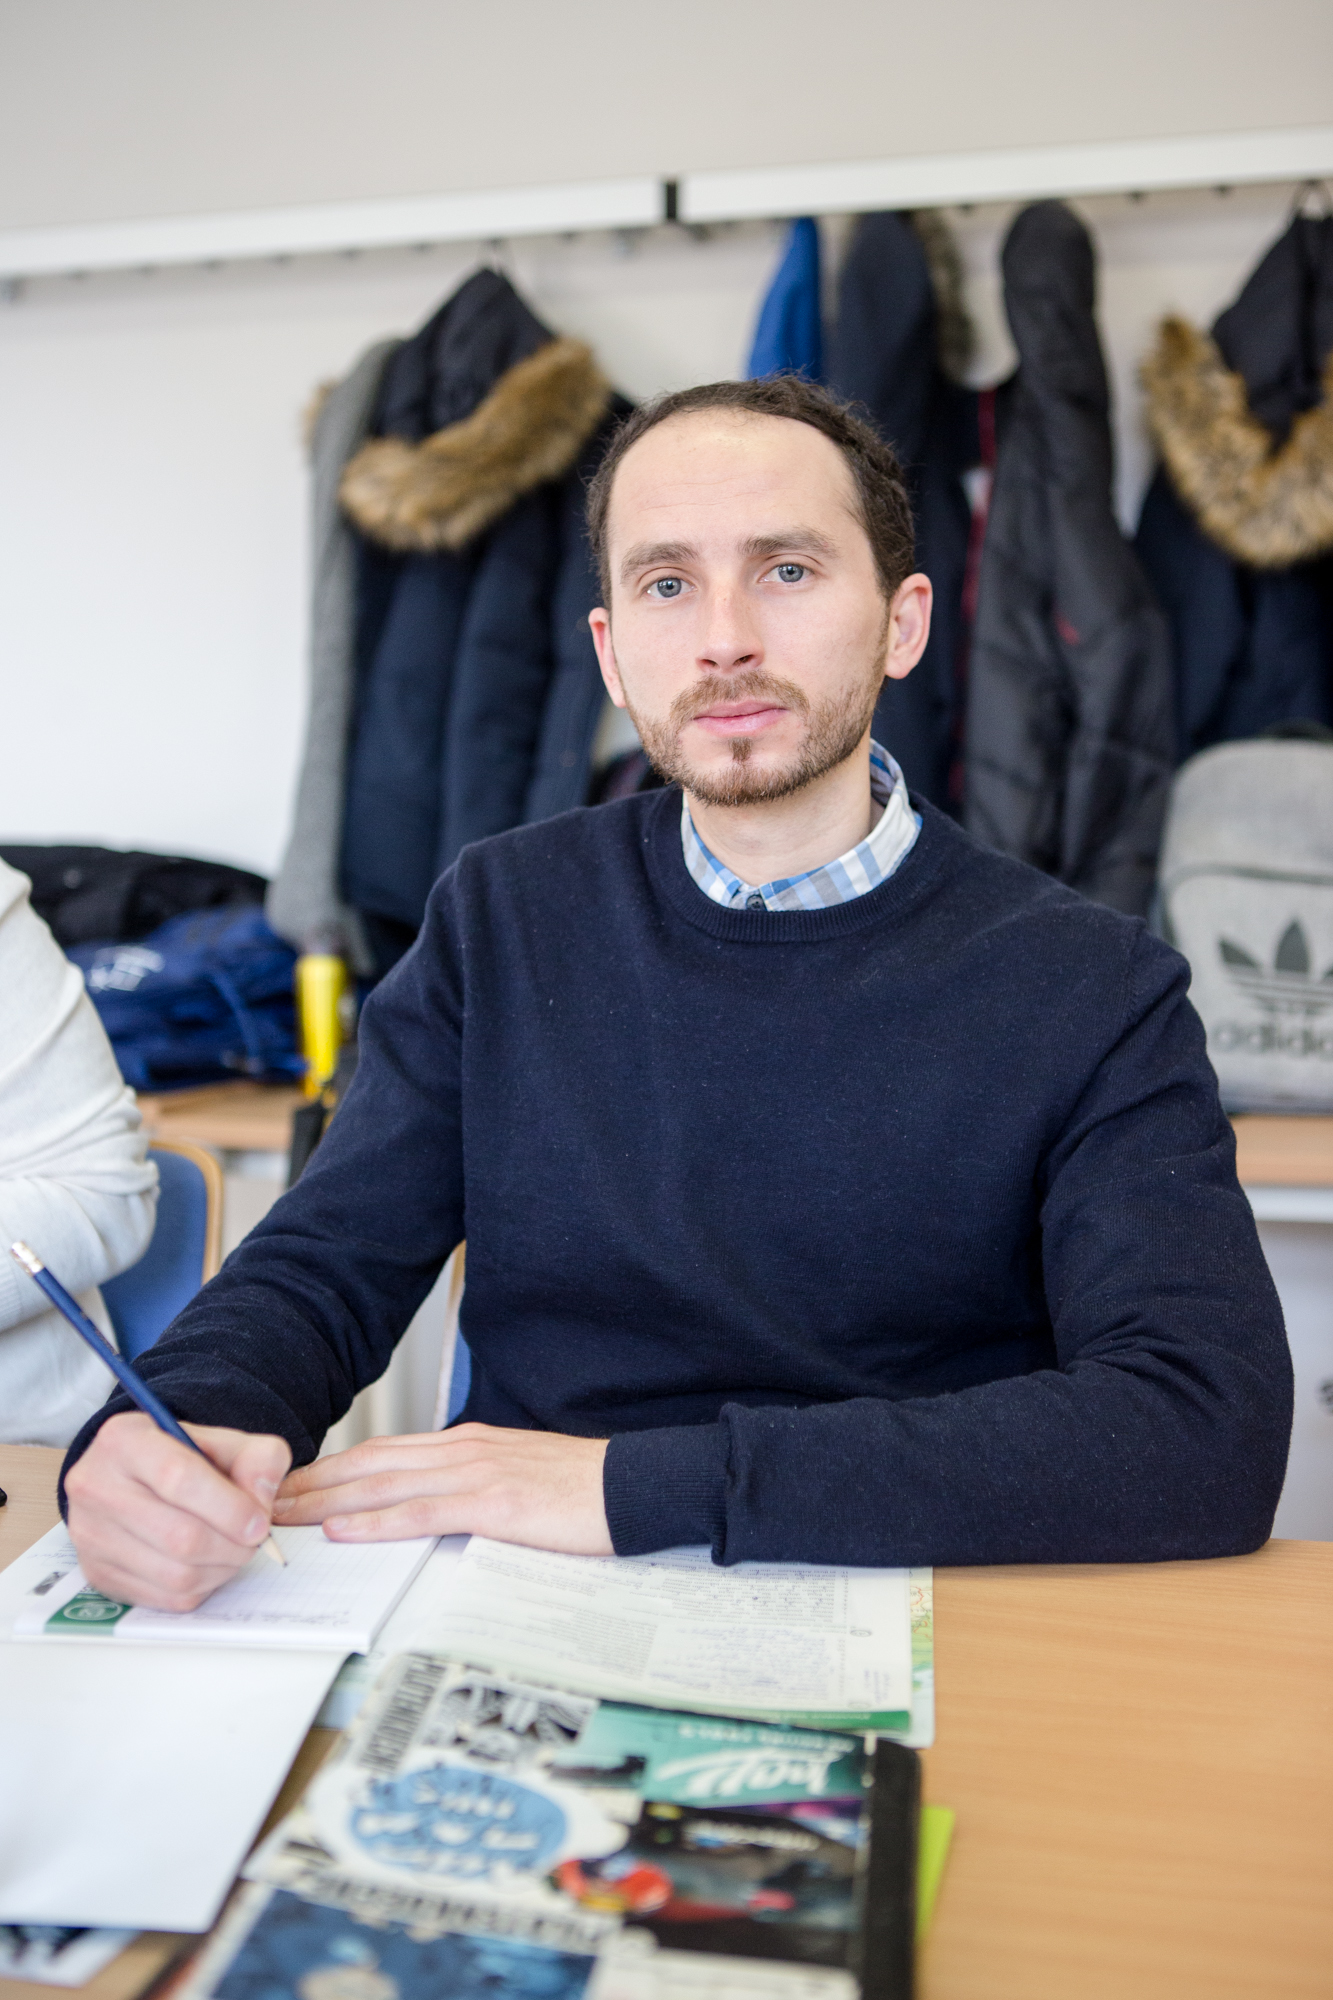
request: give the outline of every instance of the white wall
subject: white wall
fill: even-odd
[[[933,7],[899,0],[676,0],[668,7],[637,0],[283,0],[6,0],[0,12],[0,227],[600,178],[1079,141],[1290,127],[1326,122],[1333,61],[1333,9],[1319,0],[1124,0],[1095,6],[1062,0],[953,0]]]
[[[1324,1226],[1267,1223],[1260,1227],[1260,1240],[1281,1299],[1292,1356],[1295,1381],[1294,1422],[1287,1476],[1274,1530],[1279,1537],[1333,1541],[1333,1230]]]
[[[449,249],[31,283],[0,314],[0,665],[9,743],[23,747],[0,766],[0,839],[77,839],[199,853],[273,870],[285,836],[304,711],[305,485],[299,416],[312,389],[386,331],[411,331],[476,261],[471,249]],[[515,277],[554,326],[590,339],[614,378],[634,397],[740,371],[779,238],[769,225],[746,225],[701,236],[660,228],[621,242],[601,235],[522,242],[509,253]],[[1169,308],[1206,321],[1227,299],[1284,218],[1291,190],[1253,189],[1080,203],[1102,249],[1102,322],[1117,388],[1121,511],[1131,521],[1148,469],[1134,371],[1156,316]],[[993,381],[1012,364],[999,296],[998,249],[1012,209],[985,208],[951,217],[962,241],[980,336],[975,378]]]
[[[473,251],[454,250],[32,285],[0,317],[0,651],[8,742],[24,745],[0,778],[0,836],[44,840],[69,836],[234,858],[271,871],[285,831],[302,723],[306,500],[299,418],[312,389],[386,331],[410,331],[476,262]],[[773,244],[771,232],[755,226],[700,249],[683,232],[663,232],[629,258],[605,237],[522,245],[513,258],[517,277],[555,324],[593,337],[606,365],[633,395],[737,370]]]

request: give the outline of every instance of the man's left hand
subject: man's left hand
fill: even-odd
[[[602,1469],[608,1441],[469,1423],[439,1433],[375,1438],[292,1472],[283,1482],[272,1513],[275,1526],[323,1524],[327,1536],[334,1541],[363,1542],[473,1532],[504,1541],[570,1553],[605,1555],[613,1553],[603,1502]]]

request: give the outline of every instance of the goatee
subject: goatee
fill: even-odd
[[[756,669],[728,676],[712,675],[693,684],[677,698],[664,722],[638,714],[631,702],[627,707],[650,761],[663,778],[676,782],[702,803],[717,806],[739,806],[780,799],[799,791],[852,756],[869,728],[882,682],[882,669],[877,669],[873,679],[812,701],[798,685]],[[807,720],[803,739],[786,763],[765,769],[752,766],[757,738],[738,735],[730,741],[730,766],[700,771],[681,750],[681,736],[687,724],[720,702],[766,699]]]

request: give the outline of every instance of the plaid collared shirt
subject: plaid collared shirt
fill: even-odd
[[[897,870],[917,839],[921,820],[911,809],[903,773],[886,751],[872,740],[870,748],[870,781],[872,798],[885,809],[869,835],[849,852],[809,872],[759,885],[746,884],[706,848],[695,830],[687,804],[683,800],[681,828],[685,864],[694,881],[710,899],[725,907],[782,912],[819,909],[847,902],[875,888]]]

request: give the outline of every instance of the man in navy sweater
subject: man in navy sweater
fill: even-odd
[[[65,1482],[70,1528],[92,1581],[116,1597],[186,1608],[235,1571],[275,1519],[353,1541],[466,1530],[568,1551],[632,1553],[707,1541],[717,1557],[887,1564],[1146,1560],[1246,1552],[1267,1538],[1283,1477],[1292,1405],[1287,1345],[1179,957],[1142,927],[979,845],[906,789],[869,727],[882,677],[910,672],[929,633],[930,583],[912,570],[911,513],[896,460],[869,430],[814,387],[782,380],[686,391],[630,418],[589,497],[606,598],[591,618],[607,688],[630,712],[670,788],[520,829],[469,848],[434,889],[421,939],[366,1005],[357,1080],[305,1174],[143,1361],[143,1373],[212,1454],[214,1470],[114,1397],[72,1446]],[[472,1390],[462,1423],[441,1435],[380,1439],[316,1462],[324,1432],[377,1375],[450,1251],[465,1237]]]

